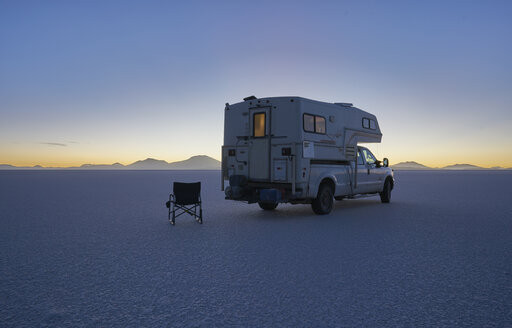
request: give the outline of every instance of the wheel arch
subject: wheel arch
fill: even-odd
[[[334,196],[334,194],[336,189],[336,185],[334,180],[333,177],[327,176],[329,177],[324,177],[319,184],[317,190],[317,194],[319,189],[322,184],[327,184],[331,189]]]
[[[385,178],[383,186],[384,189],[384,183],[385,185],[386,181],[389,181],[391,185],[391,190],[393,190],[394,186],[394,178],[390,175],[389,175]]]
[[[316,198],[320,187],[322,183],[328,183],[335,195],[338,182],[336,176],[331,172],[327,169],[322,167],[323,168],[313,167],[310,172],[310,176],[308,184],[308,190],[307,197],[311,199],[312,198]]]

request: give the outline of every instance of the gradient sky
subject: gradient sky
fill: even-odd
[[[388,157],[391,163],[412,160],[431,166],[465,163],[480,165],[512,167],[512,1],[267,1],[0,1],[0,164],[55,166],[119,162],[126,164],[149,157],[171,161],[181,160],[197,154],[205,154],[218,159],[223,138],[223,112],[225,102],[235,103],[250,95],[267,96],[295,95],[330,102],[349,102],[377,116],[383,133],[382,143],[371,147],[379,158]]]

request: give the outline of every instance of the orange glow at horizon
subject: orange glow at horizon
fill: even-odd
[[[5,156],[1,156],[0,164],[4,164],[22,167],[32,167],[37,165],[50,168],[55,167],[55,168],[62,167],[78,167],[84,164],[101,165],[110,165],[115,163],[119,163],[126,166],[140,160],[144,160],[150,158],[161,160],[171,163],[185,160],[196,155],[184,156],[163,157],[143,155],[138,157],[114,159],[112,158],[83,157],[79,158],[67,158],[63,157],[59,158],[51,157],[52,158],[42,157],[38,159],[18,158],[13,157],[10,159]],[[199,155],[206,155],[220,161],[220,156],[212,156],[205,154],[196,154]]]
[[[37,152],[2,152],[0,158],[0,164],[7,164],[17,166],[32,166],[39,165],[45,167],[76,167],[86,164],[104,164],[108,165],[116,163],[120,163],[124,165],[128,165],[139,160],[143,160],[147,158],[153,158],[159,160],[164,160],[170,163],[185,160],[196,155],[206,155],[220,161],[220,144],[217,151],[203,152],[171,155],[162,153],[158,154],[149,154],[141,152],[128,154],[97,153],[95,154],[83,153],[78,156],[70,154],[55,154],[54,150],[47,153]],[[455,164],[469,164],[487,168],[495,167],[512,168],[512,154],[498,158],[492,156],[482,156],[482,154],[466,154],[455,160],[442,152],[437,154],[431,153],[405,153],[400,150],[387,145],[379,144],[364,144],[380,159],[387,157],[391,166],[400,162],[413,161],[426,166],[434,168],[439,168]]]

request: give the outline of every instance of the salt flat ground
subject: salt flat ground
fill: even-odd
[[[315,216],[308,205],[280,205],[275,212],[263,212],[258,206],[224,200],[217,171],[0,171],[0,327],[70,326],[90,326],[147,327],[168,326],[341,327],[439,327],[512,327],[512,171],[458,172],[396,172],[396,187],[390,204],[381,204],[378,197],[337,202],[330,215]],[[178,218],[176,226],[169,226],[165,205],[171,181],[203,181],[204,225],[199,225],[189,216]]]

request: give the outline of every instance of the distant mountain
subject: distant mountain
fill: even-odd
[[[45,168],[38,165],[31,167],[19,167],[7,164],[0,164],[0,170],[33,169],[64,169],[87,170],[116,170],[120,169],[143,170],[220,170],[221,162],[205,155],[197,155],[199,156],[194,156],[186,160],[169,163],[163,160],[159,160],[151,158],[148,158],[144,160],[140,160],[125,166],[125,165],[119,163],[109,164],[84,164],[78,167],[49,167]]]
[[[6,170],[29,169],[43,169],[43,167],[39,165],[32,166],[15,166],[7,164],[0,164],[0,170]]]
[[[192,168],[201,170],[220,169],[220,165],[221,165],[220,161],[214,159],[208,156],[204,155],[197,155],[199,156],[194,156],[186,160],[177,162],[169,163],[169,167],[176,169],[188,169]]]
[[[412,161],[405,161],[407,162],[402,162],[392,165],[391,164],[391,168],[399,170],[418,170],[433,169],[422,164]]]
[[[455,170],[475,170],[486,169],[481,167],[469,164],[453,164],[455,165],[451,165],[443,167],[442,169]]]
[[[208,156],[204,155],[198,155],[189,158],[189,159],[181,161],[169,163],[165,161],[148,158],[144,160],[135,162],[126,166],[127,169],[131,169],[168,170],[176,169],[181,170],[215,170],[220,169],[220,162]]]
[[[501,170],[505,168],[499,167],[485,168],[470,164],[456,164],[447,166],[440,168],[432,168],[416,162],[412,161],[408,161],[404,162],[401,162],[391,166],[391,168],[398,170],[435,170],[439,169],[446,170]]]
[[[126,166],[126,168],[131,169],[147,169],[152,170],[165,169],[169,169],[168,167],[169,163],[163,160],[159,160],[151,158],[148,158],[144,160],[140,160]]]
[[[123,164],[117,163],[113,163],[115,164],[84,164],[79,167],[81,169],[121,169],[125,167]]]

